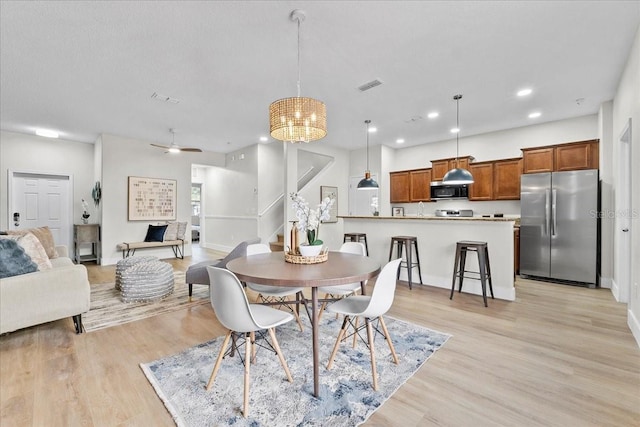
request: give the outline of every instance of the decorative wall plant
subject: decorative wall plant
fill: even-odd
[[[101,197],[101,188],[100,181],[96,181],[96,182],[92,190],[92,198],[96,207],[99,205]]]

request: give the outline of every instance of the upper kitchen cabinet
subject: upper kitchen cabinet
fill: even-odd
[[[479,162],[470,164],[467,168],[472,175],[474,180],[473,184],[469,184],[469,200],[474,201],[482,201],[493,200],[494,196],[494,161],[488,161],[486,162]]]
[[[442,181],[443,177],[448,171],[457,167],[461,168],[468,169],[470,163],[474,158],[471,156],[458,157],[456,163],[456,158],[451,158],[436,160],[431,160],[432,166],[432,181]]]
[[[419,170],[415,170],[409,171],[410,180],[410,201],[415,202],[426,201],[430,201],[430,184],[432,180],[432,169],[421,169]]]
[[[419,169],[415,170],[390,172],[390,203],[402,203],[426,201],[430,201],[430,184],[432,180],[432,169]]]
[[[390,203],[405,203],[410,202],[410,188],[409,171],[402,171],[398,172],[390,172]]]
[[[523,160],[522,158],[513,158],[494,161],[493,170],[494,175],[493,176],[493,200],[520,200],[520,188]]]
[[[526,148],[522,149],[523,153],[523,173],[532,173],[589,169],[598,169],[599,163],[598,140],[588,140],[571,143],[544,147]]]
[[[599,152],[598,139],[576,143],[560,145],[555,147],[555,171],[563,171],[587,169],[598,169],[599,165]]]

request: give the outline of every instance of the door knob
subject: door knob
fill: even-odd
[[[622,230],[623,232],[627,232],[630,230],[627,228],[623,228]]]

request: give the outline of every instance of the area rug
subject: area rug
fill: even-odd
[[[289,383],[275,353],[259,348],[257,362],[250,367],[250,389],[249,418],[243,418],[241,411],[243,399],[243,365],[238,356],[224,358],[211,391],[204,390],[222,343],[223,337],[190,348],[178,354],[140,365],[156,392],[179,427],[196,426],[356,426],[362,423],[420,368],[447,340],[450,335],[391,318],[385,319],[399,359],[399,365],[393,364],[388,345],[379,334],[375,342],[379,389],[373,391],[369,351],[363,342],[359,342],[355,350],[346,342],[342,344],[330,371],[325,368],[341,324],[332,316],[325,316],[320,327],[320,398],[313,398],[313,376],[310,326],[301,333],[293,321],[277,328],[276,334],[294,381]]]
[[[91,285],[91,298],[90,311],[82,316],[83,325],[86,332],[89,332],[134,321],[198,305],[209,303],[209,286],[193,285],[193,296],[190,302],[188,295],[188,287],[185,283],[185,272],[175,272],[174,276],[175,280],[174,292],[162,300],[154,302],[124,303],[121,299],[119,291],[115,289],[114,283]]]

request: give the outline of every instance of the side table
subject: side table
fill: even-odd
[[[89,261],[99,261],[100,241],[100,224],[74,224],[74,259],[75,263],[79,263]],[[91,254],[80,255],[80,249],[82,245],[88,245],[91,245]]]

